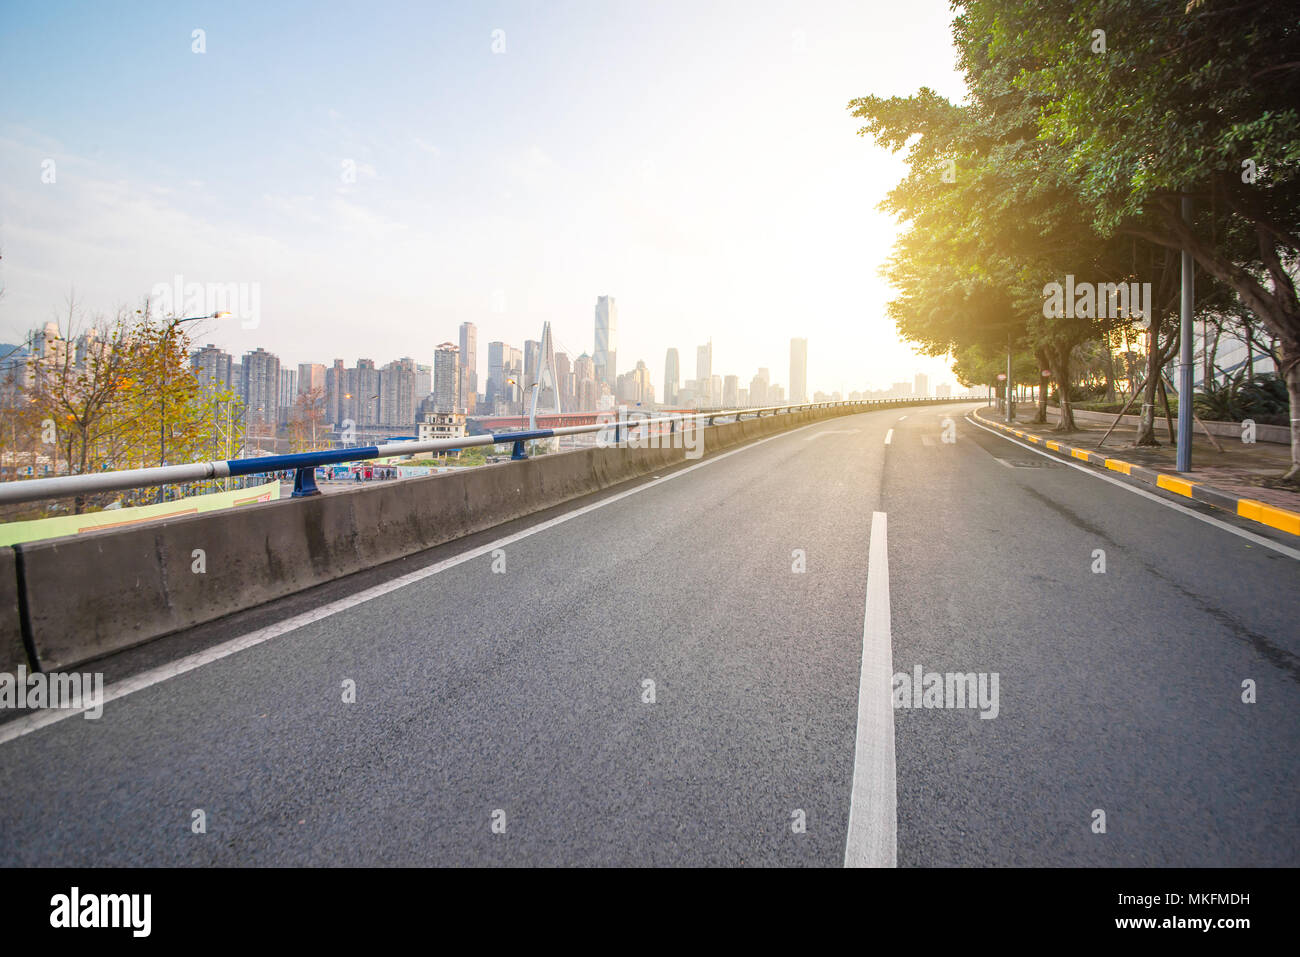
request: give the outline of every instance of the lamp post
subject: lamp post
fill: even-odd
[[[1194,265],[1191,253],[1184,247],[1181,258],[1179,396],[1176,457],[1176,471],[1189,472],[1192,466],[1193,364]],[[1181,211],[1184,222],[1190,223],[1192,216],[1192,201],[1190,196],[1183,195],[1181,203]]]

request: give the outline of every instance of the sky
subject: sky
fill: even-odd
[[[196,338],[239,355],[261,345],[289,363],[410,357],[426,364],[466,319],[477,324],[480,370],[494,339],[520,347],[550,320],[558,351],[592,352],[596,297],[612,294],[619,307],[618,371],[644,360],[660,393],[667,347],[680,349],[684,378],[693,378],[696,347],[712,338],[715,374],[739,374],[742,388],[761,366],[788,389],[790,337],[807,337],[809,392],[879,388],[922,371],[934,382],[953,380],[946,361],[915,355],[884,313],[892,292],[879,273],[900,227],[876,206],[904,173],[903,161],[861,136],[845,105],[857,95],[909,95],[924,84],[955,100],[965,96],[951,46],[947,0],[824,2],[818,0],[387,3],[14,3],[0,11],[0,281],[0,341],[19,342],[28,331],[65,313],[70,291],[89,316],[114,312],[180,280],[202,290],[234,282],[256,311],[194,325]]]

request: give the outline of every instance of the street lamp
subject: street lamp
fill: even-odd
[[[380,394],[376,394],[368,397],[364,401],[368,402],[380,398]],[[350,393],[344,393],[344,398],[350,400],[355,397]],[[359,415],[359,410],[357,414]]]

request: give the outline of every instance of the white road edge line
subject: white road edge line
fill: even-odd
[[[1138,488],[1088,467],[1061,459],[1030,444],[1024,443],[975,421],[968,413],[966,420],[984,431],[1043,456],[1056,463],[1063,464],[1096,478],[1175,510],[1182,514],[1206,523],[1296,560],[1300,560],[1300,551],[1270,540],[1259,535],[1188,508],[1180,503],[1168,500],[1146,490]]]
[[[852,792],[844,861],[844,867],[897,867],[897,797],[894,716],[891,688],[893,670],[887,547],[887,518],[884,512],[873,512],[870,536]]]
[[[324,619],[457,566],[489,554],[493,551],[569,521],[648,489],[773,440],[787,437],[825,423],[819,422],[767,437],[709,458],[671,474],[651,481],[434,564],[196,653],[140,673],[106,688],[101,703],[106,704]],[[0,725],[0,745],[83,712],[86,708],[37,711]]]
[[[894,431],[892,428],[887,431],[884,441],[884,445],[890,445],[892,441]]]

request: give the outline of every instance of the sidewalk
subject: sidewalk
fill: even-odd
[[[1259,517],[1254,502],[1300,516],[1300,493],[1280,485],[1279,480],[1290,466],[1290,447],[1269,443],[1246,444],[1237,439],[1215,436],[1219,449],[1198,429],[1194,430],[1191,473],[1176,472],[1176,449],[1168,439],[1168,428],[1163,416],[1156,420],[1156,436],[1160,447],[1135,447],[1136,428],[1119,424],[1098,450],[1108,424],[1076,422],[1076,431],[1062,434],[1052,431],[1059,418],[1058,410],[1048,407],[1048,424],[1033,424],[1036,405],[1018,405],[1014,430],[1035,444],[1046,446],[1060,453],[1202,501],[1279,528],[1274,521]],[[976,415],[985,424],[1006,430],[1008,426],[996,407],[978,408]],[[1281,516],[1283,526],[1294,524],[1294,519]]]

